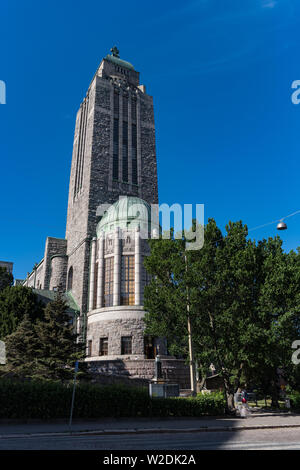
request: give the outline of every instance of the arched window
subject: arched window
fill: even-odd
[[[73,281],[73,267],[71,266],[69,270],[68,275],[67,290],[71,290],[72,289]]]

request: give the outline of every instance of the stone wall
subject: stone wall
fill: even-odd
[[[99,340],[104,337],[108,337],[108,356],[121,356],[121,336],[132,336],[132,355],[144,355],[144,323],[142,319],[127,319],[116,318],[115,320],[111,320],[88,323],[87,340],[92,340],[92,356],[99,356]]]
[[[154,378],[154,368],[155,361],[150,359],[145,359],[129,360],[125,359],[93,361],[87,359],[86,362],[88,363],[89,369],[97,381],[97,376],[104,376],[128,379],[139,379],[147,381],[148,383]],[[183,360],[175,359],[169,358],[171,359],[162,359],[162,372],[165,379],[171,383],[178,383],[181,389],[190,389],[190,383],[189,368]]]

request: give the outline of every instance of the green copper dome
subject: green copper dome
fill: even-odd
[[[109,55],[109,54],[104,58],[107,60],[121,67],[131,70],[135,70],[132,64],[128,62],[121,59],[120,58],[113,55]]]
[[[138,227],[144,231],[149,231],[151,223],[151,208],[149,204],[143,200],[137,197],[128,197],[122,197],[109,207],[107,211],[105,212],[97,226],[96,232],[98,237],[99,237],[101,231],[106,232],[112,231],[118,227],[124,229],[134,229]]]

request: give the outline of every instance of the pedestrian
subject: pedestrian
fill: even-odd
[[[240,415],[241,417],[246,418],[250,411],[247,401],[248,401],[248,396],[247,392],[245,388],[243,388],[241,392],[242,404],[240,410]]]
[[[242,403],[245,403],[246,404],[248,400],[248,395],[246,389],[243,388],[241,394],[242,399]]]

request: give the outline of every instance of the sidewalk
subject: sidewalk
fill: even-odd
[[[286,413],[255,413],[245,419],[233,417],[214,417],[192,418],[129,418],[88,420],[74,420],[71,430],[72,434],[120,434],[167,433],[232,431],[258,429],[291,428],[300,428],[300,414]],[[0,438],[61,434],[69,433],[70,431],[67,421],[58,420],[50,422],[43,422],[17,423],[0,421]]]

